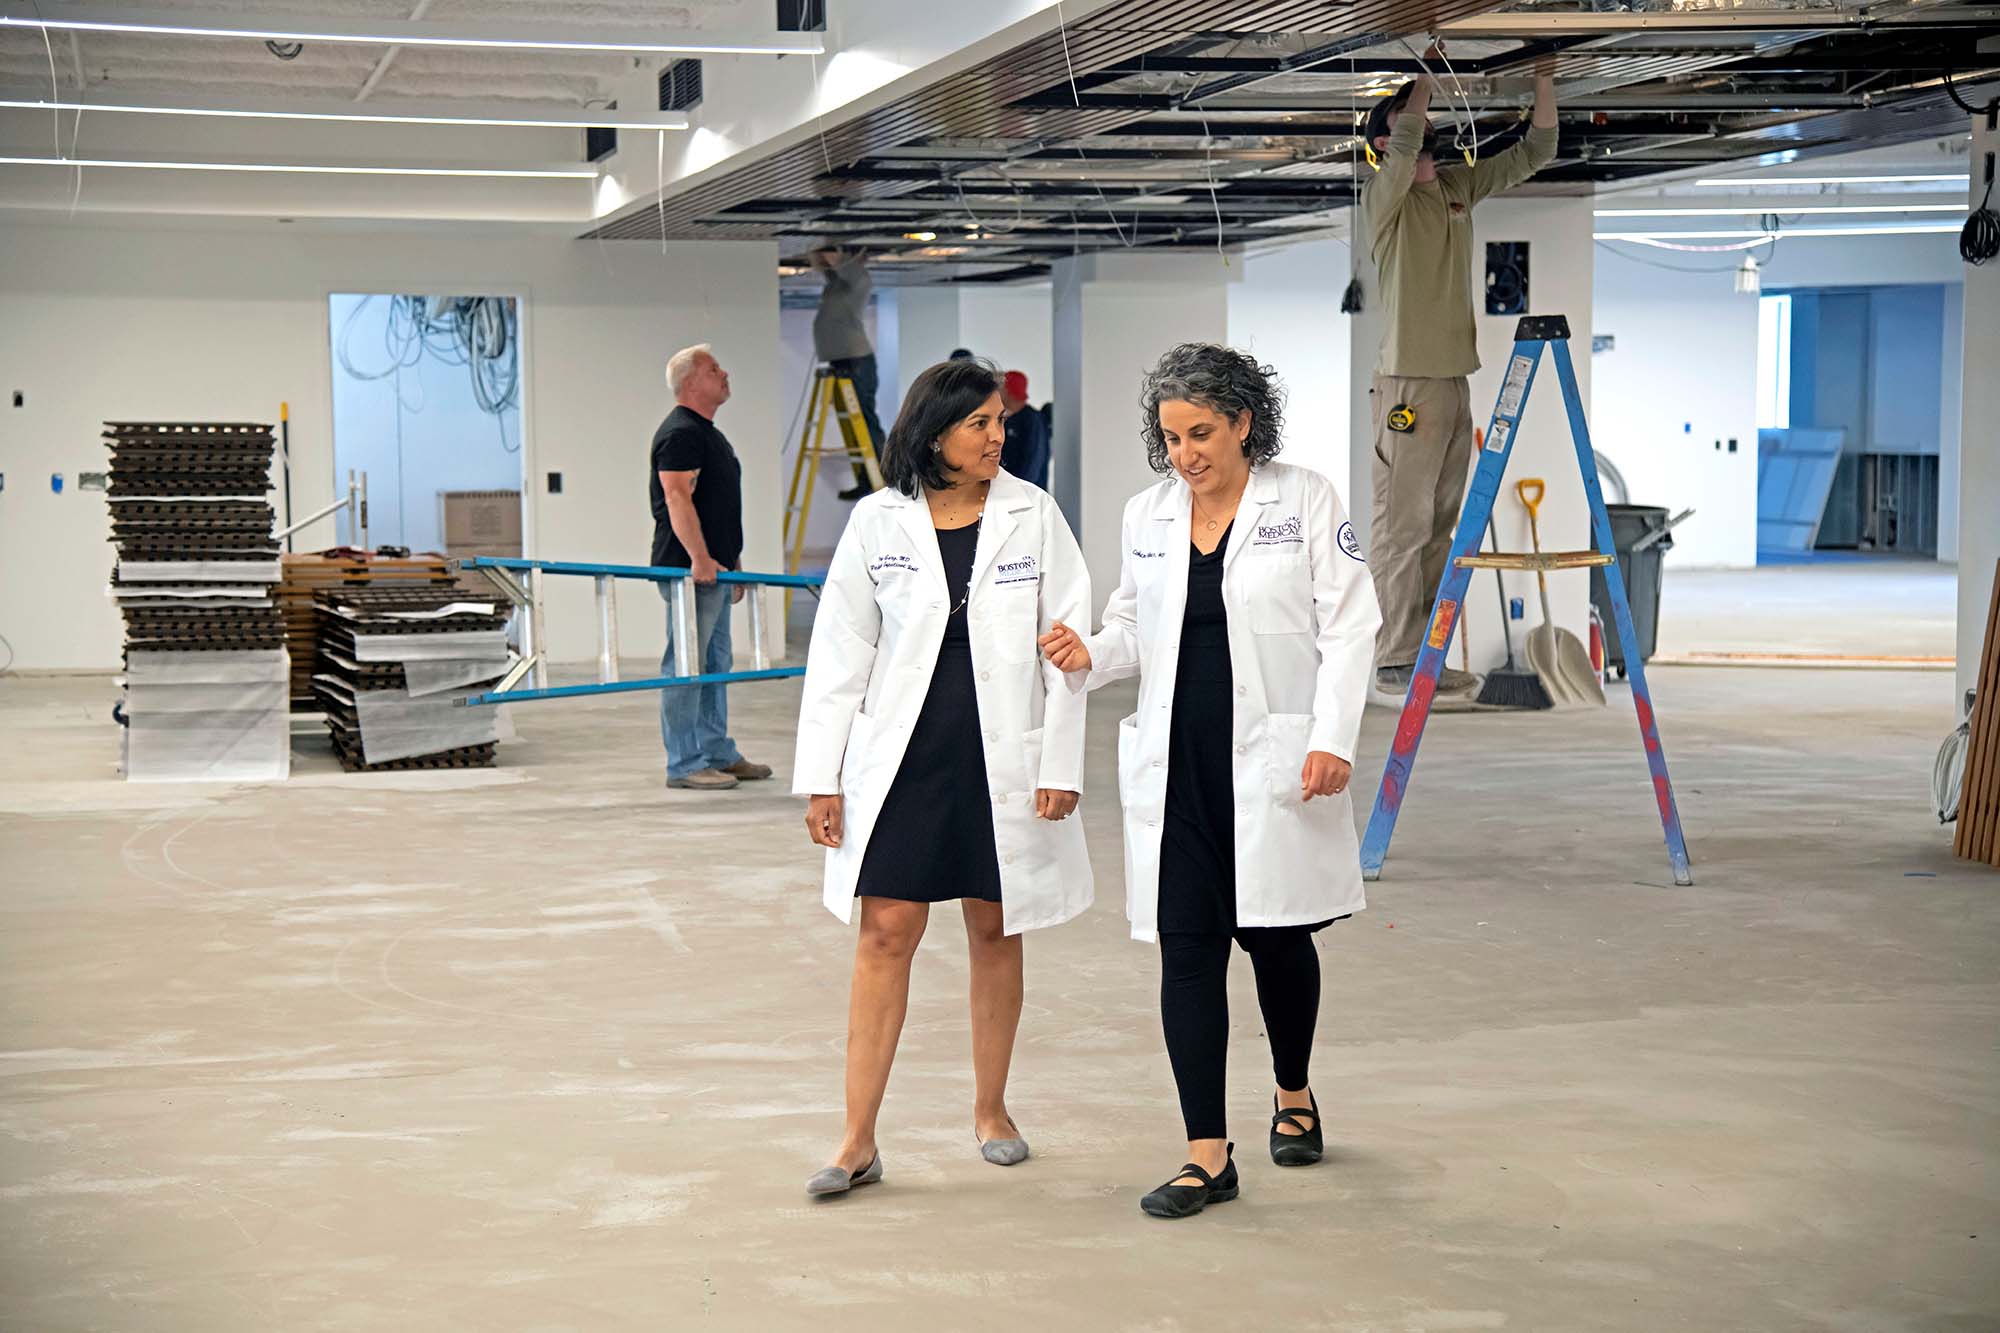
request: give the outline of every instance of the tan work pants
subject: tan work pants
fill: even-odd
[[[1374,660],[1378,668],[1412,665],[1418,656],[1463,499],[1474,440],[1468,379],[1377,376],[1373,378],[1371,402],[1374,427],[1373,505],[1368,561],[1383,618]],[[1417,420],[1407,433],[1389,428],[1389,412],[1399,404],[1413,410]]]

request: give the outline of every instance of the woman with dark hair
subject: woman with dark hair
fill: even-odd
[[[1023,1000],[1022,931],[1065,922],[1090,905],[1092,880],[1080,823],[1068,820],[1078,803],[1083,769],[1085,701],[1037,651],[1038,636],[1062,619],[1088,616],[1089,582],[1079,547],[1051,498],[999,469],[1004,436],[1000,375],[982,362],[956,359],[930,367],[911,386],[879,460],[887,486],[857,503],[828,570],[813,631],[799,722],[794,792],[808,797],[807,831],[826,851],[824,904],[846,923],[861,904],[849,1013],[845,1134],[831,1161],[806,1186],[813,1195],[837,1194],[882,1178],[875,1126],[907,1006],[911,962],[934,903],[960,900],[970,948],[975,1138],[986,1161],[1013,1166],[1030,1151],[1005,1105],[1005,1087]]]
[[[1147,1214],[1175,1219],[1237,1196],[1240,1186],[1223,1112],[1228,1029],[1226,978],[1232,940],[1250,954],[1276,1078],[1269,1154],[1279,1166],[1311,1165],[1323,1155],[1321,1123],[1307,1074],[1321,988],[1314,932],[1364,906],[1352,808],[1347,794],[1379,614],[1358,543],[1333,485],[1314,472],[1273,462],[1282,442],[1282,395],[1271,370],[1240,351],[1190,343],[1167,352],[1146,380],[1141,406],[1148,461],[1165,479],[1131,499],[1123,516],[1121,581],[1094,636],[1057,623],[1041,640],[1046,655],[1081,690],[1138,674],[1139,710],[1120,724],[1119,754],[1128,910],[1134,938],[1160,942],[1162,1022],[1188,1138],[1188,1165],[1140,1201]]]

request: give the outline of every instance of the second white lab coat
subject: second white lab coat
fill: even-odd
[[[1238,925],[1249,927],[1313,924],[1365,907],[1352,802],[1348,793],[1301,801],[1301,772],[1310,750],[1353,761],[1381,615],[1365,561],[1333,484],[1309,470],[1271,462],[1252,474],[1237,512],[1224,559],[1223,589],[1234,692],[1232,716],[1212,720],[1232,734]],[[1127,911],[1134,939],[1155,940],[1172,709],[1190,562],[1191,505],[1188,487],[1174,475],[1132,498],[1123,513],[1121,583],[1106,605],[1102,629],[1086,638],[1093,669],[1071,679],[1073,688],[1090,688],[1137,673],[1141,677],[1138,710],[1119,725],[1118,762],[1123,806]]]
[[[991,483],[976,546],[967,615],[1007,934],[1069,921],[1092,902],[1093,885],[1080,816],[1049,822],[1034,814],[1037,788],[1082,792],[1085,701],[1041,655],[1037,639],[1056,619],[1086,624],[1091,596],[1080,547],[1049,495],[1001,471]],[[875,824],[926,698],[948,618],[948,586],[927,502],[884,488],[857,502],[829,568],[812,634],[798,730],[794,793],[843,794],[844,841],[825,856],[824,903],[842,921],[851,921],[857,878],[872,836],[895,836]]]

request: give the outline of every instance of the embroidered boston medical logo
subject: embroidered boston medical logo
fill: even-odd
[[[870,575],[878,575],[891,570],[915,572],[920,568],[911,556],[903,553],[892,553],[875,557],[869,564]]]
[[[1357,536],[1351,523],[1343,522],[1337,533],[1337,541],[1341,550],[1356,561],[1365,562]]]
[[[1033,584],[1039,582],[1039,576],[1036,559],[1031,556],[999,564],[996,568],[996,586],[1004,586],[1016,584]]]
[[[1270,524],[1260,524],[1256,527],[1252,545],[1257,546],[1304,545],[1303,526],[1300,517],[1291,516]]]

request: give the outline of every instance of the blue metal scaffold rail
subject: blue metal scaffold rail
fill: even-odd
[[[459,568],[483,574],[523,615],[523,642],[520,656],[494,689],[456,701],[466,707],[721,683],[732,684],[781,679],[805,674],[802,666],[773,666],[765,644],[763,599],[755,591],[763,586],[815,589],[823,583],[823,576],[722,571],[717,583],[747,587],[753,667],[744,671],[702,673],[695,670],[696,614],[692,571],[683,567],[617,565],[478,556],[456,562]],[[549,687],[539,595],[539,580],[546,575],[592,577],[596,586],[599,680],[595,683]],[[613,581],[622,579],[668,584],[676,674],[631,680],[618,679]],[[516,688],[532,674],[533,688]]]

